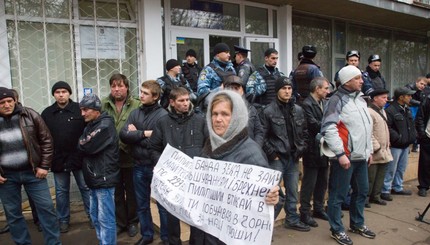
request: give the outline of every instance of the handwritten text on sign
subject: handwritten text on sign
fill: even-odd
[[[270,244],[273,230],[273,206],[266,205],[264,199],[267,194],[280,180],[281,172],[261,167],[196,157],[192,159],[180,151],[168,145],[163,152],[155,168],[152,183],[152,196],[171,213],[185,222],[217,237],[227,244],[242,245],[256,244],[261,245]]]

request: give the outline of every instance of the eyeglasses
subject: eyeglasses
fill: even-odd
[[[360,52],[356,50],[352,50],[347,52],[347,56],[348,58],[352,56],[358,56],[356,57],[360,58]]]

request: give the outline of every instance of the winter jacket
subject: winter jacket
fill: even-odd
[[[304,58],[300,61],[300,63],[294,71],[293,76],[292,74],[293,82],[292,80],[293,85],[293,89],[294,89],[296,94],[303,99],[309,96],[310,92],[309,86],[312,80],[316,77],[321,77],[324,75],[321,71],[319,66],[314,63],[312,59]]]
[[[197,84],[199,75],[202,69],[197,63],[192,64],[194,65],[189,65],[186,61],[184,64],[183,62],[181,69],[182,73],[187,81],[188,81],[191,88],[194,93],[198,92],[197,91]]]
[[[309,167],[328,167],[328,158],[320,155],[320,145],[318,141],[317,143],[316,136],[320,132],[321,126],[321,122],[323,115],[323,110],[315,99],[310,95],[303,101],[302,105],[305,115],[307,128],[309,136],[307,140],[307,148],[303,156],[303,165]],[[326,105],[328,101],[324,100],[322,102],[323,109]]]
[[[264,132],[261,123],[258,113],[257,109],[251,104],[248,103],[248,111],[249,115],[248,126],[248,134],[251,139],[255,141],[258,145],[262,146],[264,142]]]
[[[386,83],[384,78],[380,72],[380,71],[375,72],[368,66],[367,65],[366,70],[366,71],[362,73],[362,77],[363,81],[362,91],[365,95],[369,95],[373,90],[378,89],[386,89]]]
[[[178,149],[191,157],[200,156],[205,141],[208,136],[208,132],[205,119],[201,115],[194,113],[192,105],[191,103],[189,113],[185,114],[177,114],[173,108],[169,106],[169,114],[161,117],[156,124],[155,128],[149,140],[151,158],[153,162],[157,163],[165,147],[168,144]]]
[[[123,127],[129,116],[132,111],[136,109],[140,106],[140,101],[136,99],[129,95],[128,96],[123,106],[121,113],[117,112],[114,100],[114,98],[110,95],[102,100],[102,111],[113,117],[117,134],[118,136],[120,131]],[[119,143],[120,151],[119,161],[120,163],[120,167],[126,168],[134,166],[132,164],[133,160],[130,153],[130,146],[127,145],[120,141]]]
[[[387,124],[389,129],[390,135],[390,139],[391,147],[398,148],[406,148],[415,141],[416,137],[416,131],[411,112],[406,104],[403,109],[397,101],[392,102],[385,110],[387,117]]]
[[[36,172],[36,168],[40,168],[48,170],[51,166],[53,155],[53,140],[49,130],[42,118],[36,111],[30,108],[26,107],[16,104],[15,113],[19,113],[19,122],[22,135],[26,149],[28,157],[29,162],[31,165],[34,172]],[[3,171],[0,166],[0,175]]]
[[[246,84],[251,74],[256,70],[254,66],[249,60],[250,59],[246,58],[236,67],[236,72],[238,76],[242,78],[243,83]]]
[[[171,76],[167,74],[157,79],[157,81],[160,85],[162,90],[162,94],[160,96],[160,103],[162,107],[166,109],[169,105],[169,98],[171,90],[178,87],[182,87],[186,89],[192,94],[192,90],[189,83],[188,82],[182,74],[179,74],[175,77],[171,77]]]
[[[416,82],[405,85],[405,87],[410,89],[416,91],[412,96],[412,98],[410,102],[411,105],[414,105],[419,106],[422,101],[424,101],[424,100],[426,96],[424,92],[420,90],[416,87]]]
[[[225,76],[230,75],[237,75],[233,67],[233,64],[229,61],[226,63],[218,60],[214,58],[210,64],[204,67],[200,74],[198,81],[197,96],[201,96],[209,92],[217,91],[219,90],[223,80],[223,77],[219,74],[225,74]]]
[[[267,159],[264,153],[257,143],[248,137],[248,132],[245,127],[241,132],[226,143],[217,148],[215,151],[212,151],[209,139],[204,146],[202,153],[202,157],[215,159],[217,160],[228,161],[238,163],[267,167],[269,166]]]
[[[50,131],[54,142],[54,153],[51,168],[52,172],[58,172],[78,170],[82,168],[82,157],[77,147],[79,138],[85,127],[85,122],[80,110],[79,103],[69,100],[69,102],[64,108],[60,108],[56,102],[44,110],[41,115]]]
[[[277,95],[275,88],[275,83],[278,78],[285,75],[276,68],[277,67],[271,68],[264,65],[258,68],[255,72],[251,74],[246,85],[246,94],[249,94],[255,98],[249,99],[253,104],[254,102],[263,105],[267,105],[276,99]],[[272,68],[274,70],[268,70]]]
[[[289,112],[290,122],[292,126],[294,137],[294,146],[291,146],[287,131],[287,121],[283,114],[281,101],[275,100],[264,109],[261,119],[262,124],[265,135],[265,141],[263,147],[264,151],[270,160],[273,160],[280,155],[284,155],[291,156],[297,161],[300,158],[307,147],[306,143],[308,135],[304,113],[303,109],[299,105],[293,104]],[[294,147],[295,149],[293,155],[291,154]]]
[[[134,165],[155,165],[157,162],[152,161],[150,157],[149,148],[149,137],[144,137],[144,130],[154,130],[157,122],[162,116],[167,115],[167,111],[161,107],[157,102],[153,105],[147,106],[143,105],[131,112],[130,116],[122,129],[120,133],[120,138],[122,142],[131,146],[131,154],[134,160]],[[128,131],[128,124],[132,124],[138,129],[135,131]]]
[[[430,144],[430,138],[426,135],[425,130],[427,126],[427,123],[430,117],[430,95],[428,95],[423,101],[421,104],[416,117],[415,124],[416,129],[417,133],[417,138],[420,144]]]
[[[358,91],[349,91],[342,85],[330,98],[324,111],[321,128],[321,132],[330,149],[339,157],[345,154],[352,161],[367,161],[373,151],[371,139],[372,133],[372,120],[368,111],[367,104],[362,97],[362,93]]]
[[[115,127],[114,119],[105,112],[104,112],[96,119],[88,123],[79,139],[78,149],[83,153],[83,168],[82,168],[85,181],[89,188],[93,189],[114,187],[119,181],[119,139]]]
[[[390,142],[389,131],[386,120],[387,117],[385,111],[370,103],[369,108],[369,112],[373,122],[372,143],[373,147],[372,164],[382,164],[387,163],[393,160],[390,148]]]

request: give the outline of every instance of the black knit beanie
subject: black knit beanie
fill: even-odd
[[[175,59],[171,59],[167,61],[165,67],[166,67],[166,71],[168,71],[177,66],[178,66],[182,65]]]
[[[195,50],[191,49],[189,49],[186,53],[185,57],[190,56],[195,57],[193,58],[197,58],[197,55]]]
[[[69,84],[63,81],[59,81],[53,85],[52,90],[52,94],[53,96],[56,90],[61,88],[66,89],[71,95],[72,93],[72,92],[71,88]]]
[[[230,50],[229,46],[225,43],[217,43],[214,47],[214,55],[216,55],[222,52],[230,52]]]
[[[276,93],[283,87],[287,85],[292,86],[292,82],[291,81],[288,77],[282,76],[278,78],[275,82],[275,89]]]

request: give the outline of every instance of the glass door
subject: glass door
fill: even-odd
[[[171,42],[170,47],[171,53],[170,57],[177,60],[182,63],[185,62],[185,56],[186,52],[190,49],[195,49],[197,56],[197,62],[202,67],[209,62],[209,51],[204,48],[209,46],[208,35],[203,35],[199,33],[193,33],[181,31],[175,31],[172,31],[171,38]]]
[[[274,48],[278,50],[279,52],[279,43],[278,39],[274,38],[261,38],[251,37],[247,37],[245,38],[246,48],[247,48],[251,50],[249,58],[256,68],[257,67],[262,66],[264,63],[264,52],[269,48]],[[281,66],[279,61],[277,67]]]

